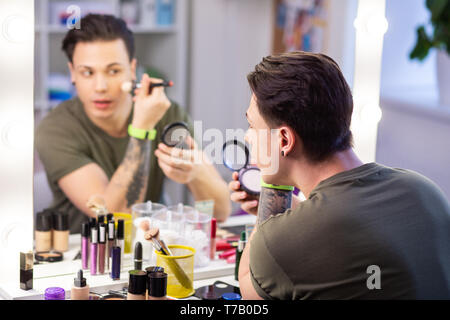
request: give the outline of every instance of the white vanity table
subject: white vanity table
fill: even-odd
[[[66,299],[70,299],[70,291],[77,273],[81,266],[81,259],[73,260],[80,249],[80,234],[69,235],[69,250],[64,253],[64,261],[58,262],[34,265],[33,272],[33,289],[26,291],[19,289],[19,281],[0,283],[0,299],[15,300],[43,300],[43,295],[46,288],[51,287],[62,287],[66,292]],[[235,264],[227,264],[226,260],[218,259],[216,253],[216,259],[210,262],[208,266],[194,269],[194,288],[212,284],[216,281],[220,280],[234,286],[238,286],[238,282],[234,279]],[[100,293],[105,293],[111,290],[120,290],[128,285],[128,271],[133,269],[133,254],[125,254],[120,280],[112,280],[108,272],[102,275],[91,275],[89,270],[84,270],[84,275],[91,292]],[[243,216],[230,217],[227,222],[219,225],[219,227],[228,227],[249,224],[254,224],[256,220],[254,216],[247,215]],[[143,268],[150,266],[143,262]]]

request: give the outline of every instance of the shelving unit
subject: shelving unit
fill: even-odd
[[[138,61],[138,66],[152,67],[158,70],[176,84],[173,88],[168,88],[167,95],[185,108],[187,101],[186,97],[187,61],[187,1],[181,1],[175,0],[174,13],[174,24],[169,26],[160,26],[156,25],[151,27],[138,24],[129,26],[135,35],[136,57]],[[81,0],[68,2],[63,0],[35,0],[35,35],[36,39],[35,54],[35,119],[36,124],[43,118],[48,111],[56,106],[60,102],[55,102],[48,99],[48,78],[51,73],[69,74],[67,66],[67,59],[61,49],[61,42],[68,29],[63,25],[51,24],[51,5],[56,2],[79,5],[82,16],[90,11],[82,8],[89,1]],[[124,0],[104,0],[99,2],[103,3],[107,2],[111,14],[120,17],[121,7]],[[132,0],[139,6],[141,0]]]

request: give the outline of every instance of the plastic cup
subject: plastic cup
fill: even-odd
[[[152,218],[155,214],[162,213],[166,212],[167,208],[165,205],[148,201],[144,203],[139,203],[132,206],[132,238],[133,248],[137,241],[141,242],[143,251],[143,261],[149,262],[152,257],[153,248],[151,242],[144,239],[144,237],[146,230],[144,229],[146,225],[149,227],[154,227],[152,220]]]
[[[203,267],[207,266],[210,262],[211,224],[211,215],[203,213],[195,212],[191,212],[186,214],[186,219],[184,236],[186,240],[186,244],[194,248],[196,252],[194,261],[195,267]]]

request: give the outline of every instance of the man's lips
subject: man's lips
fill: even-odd
[[[93,102],[96,108],[103,109],[107,108],[111,105],[112,101],[113,100],[107,100],[99,99],[97,100],[93,100]]]

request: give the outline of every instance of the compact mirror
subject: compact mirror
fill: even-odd
[[[248,165],[250,156],[249,150],[245,144],[236,139],[226,142],[223,146],[223,162],[226,167],[233,171],[238,171],[239,175],[239,181],[241,185],[241,189],[251,195],[259,195],[261,188],[261,176],[260,169],[255,166]]]
[[[176,147],[182,149],[190,149],[185,141],[190,134],[187,124],[183,122],[175,122],[170,124],[165,127],[162,134],[161,139],[163,143],[170,147]]]

